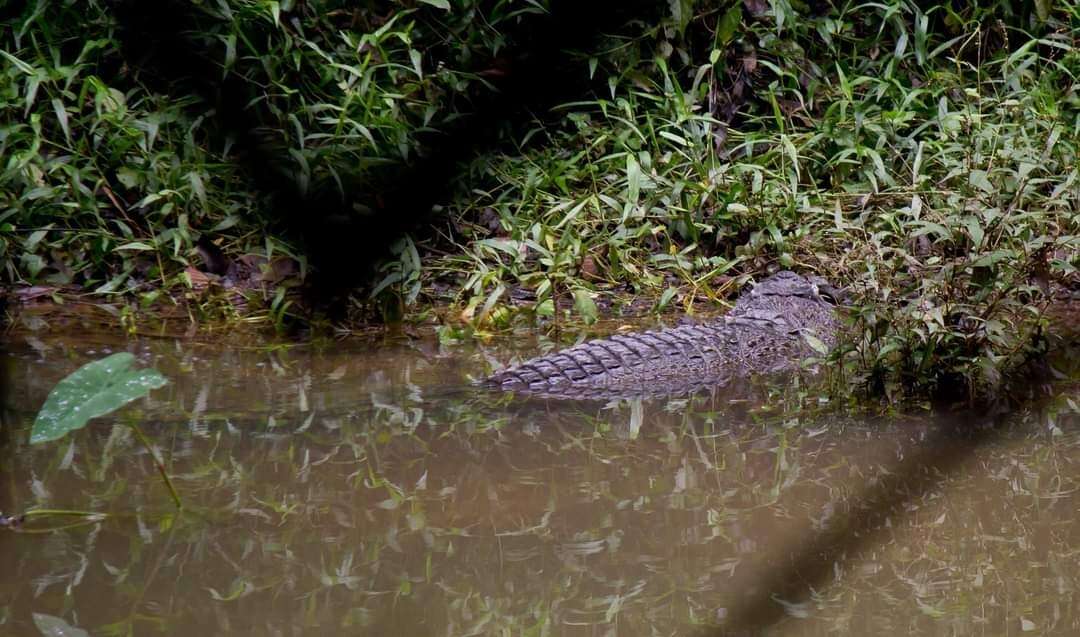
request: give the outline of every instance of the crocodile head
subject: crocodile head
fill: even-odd
[[[805,277],[790,271],[780,271],[759,283],[749,293],[751,298],[768,296],[793,297],[799,297],[818,300],[822,300],[826,296],[833,296],[827,291],[834,289],[820,277],[815,276]]]
[[[845,304],[849,299],[846,289],[832,285],[825,278],[814,275],[807,278],[817,287],[820,297],[831,304],[839,306]]]

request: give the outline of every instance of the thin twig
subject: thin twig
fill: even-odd
[[[167,487],[178,510],[182,510],[183,506],[180,498],[172,483],[162,462],[146,437],[136,423],[129,423],[129,425],[146,448],[150,454],[164,482]]]

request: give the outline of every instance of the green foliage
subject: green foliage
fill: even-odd
[[[1039,349],[1048,289],[1077,279],[1080,191],[1076,176],[1080,10],[1075,0],[954,3],[908,0],[868,3],[779,0],[679,0],[660,5],[666,17],[628,22],[579,55],[581,76],[593,80],[593,92],[538,117],[530,130],[508,132],[505,145],[461,168],[458,191],[441,205],[453,237],[400,239],[370,290],[358,290],[356,305],[377,307],[388,321],[449,298],[475,326],[506,327],[518,316],[593,321],[610,307],[640,296],[647,307],[689,310],[704,299],[718,307],[745,281],[775,267],[817,272],[851,289],[853,339],[838,361],[864,385],[889,395],[959,386],[968,391],[989,388]],[[201,238],[212,238],[227,254],[289,250],[221,135],[214,107],[179,83],[165,96],[124,57],[117,41],[117,18],[99,1],[75,4],[41,3],[1,26],[0,103],[0,266],[7,281],[79,287],[100,294],[138,294],[148,303],[191,281],[185,274]],[[490,90],[501,53],[519,45],[547,3],[509,0],[353,3],[229,1],[193,4],[191,37],[205,57],[192,67],[220,69],[221,80],[239,93],[244,116],[274,165],[266,167],[308,192],[379,191],[386,171],[422,157]],[[279,326],[292,300],[278,289],[265,295]]]
[[[264,167],[296,185],[299,192],[343,190],[365,181],[380,182],[379,168],[400,165],[424,152],[423,134],[430,135],[468,110],[468,97],[486,89],[485,81],[471,69],[473,57],[490,58],[504,45],[497,27],[542,10],[542,3],[500,3],[484,8],[482,25],[473,26],[481,3],[431,3],[416,9],[392,1],[365,8],[334,0],[301,3],[234,1],[190,4],[191,31],[180,34],[205,55],[184,65],[197,75],[204,69],[220,69],[220,78],[162,78],[122,47],[122,30],[131,19],[110,3],[92,0],[79,3],[34,3],[0,24],[0,245],[0,271],[7,282],[81,289],[97,295],[139,296],[148,305],[193,286],[185,268],[200,265],[195,248],[200,239],[212,240],[228,256],[296,252],[280,234],[280,220],[269,218],[266,193],[252,192],[252,181],[237,161],[236,132],[196,86],[201,82],[229,84],[256,141],[274,165]]]
[[[221,149],[210,149],[204,108],[193,95],[160,95],[147,90],[126,66],[117,38],[115,17],[99,2],[76,3],[39,3],[24,16],[0,26],[3,61],[0,68],[0,194],[0,262],[5,280],[31,284],[78,287],[100,295],[133,294],[154,295],[182,282],[178,275],[190,262],[195,241],[205,232],[225,233],[229,251],[256,249],[258,244],[226,230],[251,232],[261,226],[258,197],[245,189],[243,176],[227,163]]]
[[[477,66],[496,55],[505,42],[500,30],[543,11],[543,3],[466,1],[425,3],[381,2],[364,7],[338,0],[297,3],[232,1],[200,5],[200,30],[194,34],[214,65],[221,67],[224,80],[238,83],[248,104],[245,112],[260,132],[260,142],[279,163],[275,168],[296,181],[301,191],[330,189],[339,191],[358,183],[378,183],[379,168],[407,162],[426,152],[425,139],[469,112],[469,97],[488,90]]]
[[[466,256],[450,255],[432,272],[465,270],[463,294],[474,299],[519,286],[534,291],[538,314],[552,295],[587,285],[602,295],[618,297],[629,283],[635,291],[690,307],[695,297],[721,298],[730,284],[728,276],[779,267],[817,272],[851,289],[852,342],[837,357],[862,386],[896,397],[910,391],[981,391],[999,386],[1003,374],[1039,352],[1049,285],[1077,280],[1080,195],[1075,172],[1080,116],[1076,4],[1060,3],[1048,12],[986,3],[958,13],[941,4],[903,2],[797,10],[785,2],[700,2],[686,31],[673,2],[673,16],[596,65],[608,74],[608,95],[565,106],[565,125],[531,131],[548,143],[476,162],[470,187],[454,210],[464,230]]]
[[[84,365],[60,381],[50,393],[38,414],[31,430],[30,443],[35,444],[59,439],[68,433],[81,428],[91,419],[108,414],[166,384],[166,379],[155,369],[131,369],[135,358],[131,353],[121,352]]]

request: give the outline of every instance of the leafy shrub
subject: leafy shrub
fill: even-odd
[[[617,295],[628,280],[638,292],[681,300],[689,308],[694,297],[722,298],[733,276],[779,267],[816,271],[852,289],[853,342],[842,356],[863,385],[895,396],[911,391],[982,391],[999,386],[1002,375],[1039,350],[1049,283],[1075,281],[1078,238],[1077,141],[1076,6],[984,4],[958,13],[945,4],[901,2],[794,9],[794,2],[697,2],[692,20],[673,15],[594,67],[608,73],[609,94],[565,107],[565,125],[535,130],[549,142],[541,149],[478,160],[470,187],[455,212],[468,229],[467,257],[449,256],[432,273],[467,270],[463,291],[471,306],[496,309],[508,290],[520,285],[535,292],[535,309],[550,314],[553,294],[590,288],[594,296]]]
[[[818,272],[851,289],[852,342],[837,355],[863,384],[890,395],[956,386],[969,392],[985,390],[1039,348],[1049,290],[1075,282],[1077,265],[1078,7],[1076,0],[956,3],[909,0],[868,3],[785,0],[672,0],[664,17],[640,14],[577,54],[580,76],[591,79],[593,91],[536,118],[526,130],[501,128],[503,144],[459,169],[456,192],[441,202],[450,235],[414,234],[394,243],[382,277],[357,295],[400,310],[450,297],[464,307],[461,315],[476,325],[505,326],[518,314],[560,317],[567,310],[591,322],[607,301],[643,295],[658,309],[724,299],[751,276],[779,267]],[[272,160],[264,171],[304,192],[379,192],[392,170],[424,157],[493,90],[504,51],[530,45],[530,24],[556,5],[522,0],[349,3],[235,0],[191,4],[183,35],[200,54],[191,67],[214,72],[197,77],[156,78],[124,49],[115,5],[96,2],[37,3],[4,23],[0,88],[0,208],[1,259],[8,280],[80,285],[99,293],[143,293],[150,299],[180,280],[200,238],[210,237],[229,253],[290,249],[239,154],[219,106],[238,103],[250,145]]]
[[[343,192],[358,185],[377,191],[383,167],[400,165],[425,152],[425,139],[467,112],[470,99],[488,87],[472,67],[495,54],[501,46],[500,23],[520,21],[543,5],[464,2],[451,11],[447,1],[433,0],[412,8],[393,1],[366,5],[330,0],[311,2],[231,0],[215,3],[163,3],[150,6],[116,0],[90,0],[78,3],[27,3],[0,18],[0,153],[6,159],[0,178],[0,251],[5,279],[18,283],[76,286],[97,294],[143,294],[149,302],[185,279],[184,269],[193,264],[200,239],[211,240],[227,254],[288,252],[300,258],[261,186],[281,180],[302,195],[314,191]],[[268,164],[249,170],[239,156],[256,148]],[[144,24],[171,12],[183,18],[183,24]],[[147,25],[176,39],[159,43],[141,30]]]

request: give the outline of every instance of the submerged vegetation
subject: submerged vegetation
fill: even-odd
[[[367,255],[373,231],[413,219],[347,301],[350,319],[438,317],[448,338],[465,326],[490,332],[531,318],[590,321],[633,298],[656,310],[718,308],[748,279],[779,267],[820,274],[848,289],[851,339],[834,356],[844,362],[845,381],[892,397],[914,391],[984,392],[1045,347],[1046,308],[1055,294],[1076,286],[1080,241],[1080,186],[1076,166],[1080,132],[1080,6],[1074,0],[1006,2],[711,0],[627,4],[604,24],[603,34],[556,53],[563,84],[521,90],[529,50],[547,51],[530,32],[577,17],[564,3],[536,1],[309,2],[228,0],[191,5],[182,32],[194,56],[177,71],[131,40],[141,24],[127,3],[95,0],[83,3],[20,2],[0,15],[0,240],[3,275],[10,282],[126,299],[141,306],[181,302],[195,315],[240,289],[277,318],[306,316],[291,291]],[[497,121],[489,109],[510,92],[523,100]],[[399,183],[400,175],[443,176],[446,183]],[[529,102],[545,90],[562,100],[556,104]],[[425,192],[429,199],[390,197],[400,190]],[[408,172],[431,161],[444,163],[438,171]],[[355,239],[323,240],[351,227]],[[489,130],[464,144],[461,131]],[[395,209],[404,200],[425,210]]]

